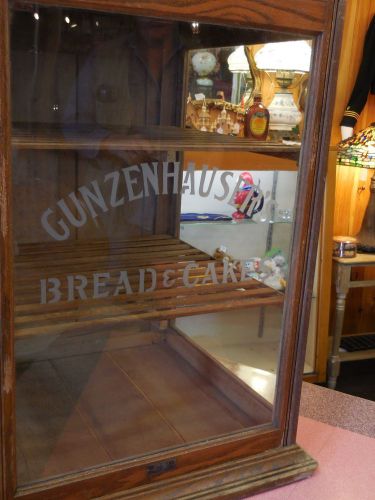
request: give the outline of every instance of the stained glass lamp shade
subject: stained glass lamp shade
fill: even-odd
[[[375,169],[375,124],[372,125],[353,136],[340,143],[337,160],[338,160],[338,164],[364,168]]]
[[[368,127],[357,134],[340,143],[338,153],[337,160],[337,164],[370,169],[374,170],[371,180],[370,189],[370,199],[363,219],[362,226],[357,236],[358,246],[359,250],[363,252],[375,253],[375,122]]]

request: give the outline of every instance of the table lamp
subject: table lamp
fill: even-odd
[[[356,236],[357,240],[358,250],[362,252],[371,253],[375,253],[375,123],[372,123],[371,125],[357,134],[341,142],[339,145],[337,160],[338,165],[347,165],[353,167],[365,168],[374,170],[371,180],[370,187],[370,199],[363,219],[361,228],[359,232]]]
[[[251,75],[249,63],[248,59],[247,59],[244,46],[239,46],[230,54],[227,60],[229,69],[233,74],[233,82],[231,100],[232,104],[238,104],[241,99],[241,91],[242,79],[244,79],[245,85],[244,95],[246,94],[249,84],[251,80]]]
[[[268,107],[270,114],[270,130],[286,131],[290,131],[300,123],[302,116],[294,101],[293,95],[288,89],[292,83],[296,74],[302,75],[309,72],[311,56],[311,47],[307,41],[301,40],[265,44],[255,55],[255,61],[258,69],[271,73],[275,73],[277,83],[281,89],[276,92],[271,103]]]

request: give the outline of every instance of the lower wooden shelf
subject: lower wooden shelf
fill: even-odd
[[[207,254],[178,239],[165,235],[157,235],[113,241],[75,241],[64,243],[19,244],[17,248],[15,263],[15,310],[17,377],[17,456],[19,484],[26,485],[36,481],[120,460],[125,460],[233,433],[272,422],[272,405],[228,368],[185,335],[176,331],[169,320],[179,317],[243,308],[283,304],[283,295],[253,279],[241,279],[241,270],[222,261],[214,260]],[[41,303],[41,282],[52,278],[58,283],[58,292],[53,303]],[[115,294],[120,275],[126,271],[126,288]],[[70,289],[68,275],[83,286]],[[215,275],[215,281],[205,280],[209,268]],[[94,281],[97,273],[106,279],[99,285]],[[102,297],[93,299],[99,288]],[[189,265],[189,279],[183,275]],[[166,283],[166,270],[171,283]],[[51,299],[45,292],[44,299]]]
[[[18,482],[22,484],[103,464],[116,460],[123,460],[243,430],[256,425],[270,423],[272,419],[272,406],[233,374],[187,338],[171,330],[164,332],[152,331],[152,340],[130,328],[121,331],[121,339],[114,348],[113,334],[104,334],[100,343],[91,341],[91,352],[82,353],[79,344],[68,356],[64,351],[45,353],[45,359],[30,363],[17,363],[17,444]],[[138,342],[130,346],[128,337],[138,338]]]
[[[167,320],[181,317],[244,308],[283,304],[284,295],[253,279],[241,279],[241,271],[213,259],[207,254],[178,239],[163,235],[118,241],[77,241],[65,243],[19,245],[16,260],[16,311],[15,323],[17,336],[52,334],[108,328],[119,326],[137,320]],[[53,278],[52,286],[59,285],[51,303],[41,303],[47,301],[47,280]],[[98,275],[105,281],[98,283]],[[73,289],[74,280],[79,281]],[[186,270],[189,265],[188,276]]]

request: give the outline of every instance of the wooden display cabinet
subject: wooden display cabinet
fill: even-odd
[[[311,291],[324,183],[326,154],[343,4],[340,0],[262,2],[242,0],[231,6],[226,2],[74,0],[1,1],[1,94],[0,99],[1,153],[1,264],[2,406],[1,425],[2,467],[1,498],[49,499],[72,498],[237,498],[309,476],[317,465],[295,442]],[[183,125],[186,99],[186,54],[193,49],[269,43],[302,39],[311,41],[313,51],[302,147],[186,129]],[[249,164],[253,158],[267,170],[279,170],[287,159],[294,165],[297,187],[292,189],[294,219],[286,289],[277,289],[255,278],[248,270],[249,259],[218,258],[183,239],[179,231],[181,196],[197,191],[206,198],[201,164],[191,171],[191,159],[203,157],[211,169],[212,196],[230,208],[232,195],[241,184],[224,162],[232,156],[244,160],[246,169],[263,169]],[[272,375],[248,362],[247,350],[258,354],[253,318],[268,322],[278,341],[278,372]],[[249,207],[263,196],[274,204],[278,193],[268,195],[255,185],[244,209],[250,218],[241,227],[247,232],[258,223]],[[224,335],[235,337],[239,331],[243,343],[234,350],[216,350]],[[221,154],[218,177],[221,191],[214,191],[215,163]]]

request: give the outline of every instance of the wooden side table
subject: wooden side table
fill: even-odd
[[[333,325],[333,338],[331,350],[328,360],[328,387],[334,389],[335,387],[340,368],[340,361],[344,359],[362,359],[375,357],[375,348],[356,355],[355,358],[348,353],[339,353],[339,349],[341,340],[347,294],[350,288],[357,288],[375,286],[375,279],[365,280],[351,281],[351,271],[353,267],[375,266],[375,254],[358,254],[353,258],[341,258],[333,257],[334,275],[334,280],[336,292],[336,298],[335,313]]]

